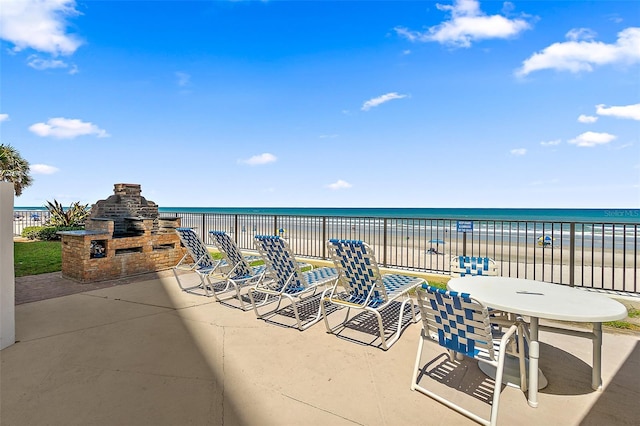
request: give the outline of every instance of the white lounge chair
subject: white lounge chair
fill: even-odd
[[[297,328],[303,330],[316,323],[321,317],[322,298],[326,292],[331,290],[338,277],[337,271],[333,268],[326,267],[316,268],[306,272],[302,272],[300,266],[285,240],[278,236],[272,236],[256,235],[255,240],[256,248],[264,260],[267,267],[267,271],[256,285],[250,288],[249,294],[256,316],[261,319],[271,318],[279,313],[284,314],[285,310],[279,308],[283,299],[290,301]],[[308,312],[310,319],[303,320],[301,316],[301,305],[311,304],[319,290],[323,291],[317,301],[320,305],[316,312]],[[275,308],[263,313],[259,311],[256,300],[259,296],[265,298],[276,298],[278,302]]]
[[[241,253],[236,244],[229,235],[222,231],[212,230],[208,234],[218,250],[223,256],[224,264],[219,268],[222,272],[220,282],[216,283],[212,286],[212,292],[217,301],[225,302],[233,298],[237,299],[239,306],[230,305],[245,310],[251,309],[250,300],[245,300],[246,294],[242,294],[242,290],[252,284],[256,283],[264,273],[266,269],[265,265],[251,266],[250,262],[261,260],[259,256],[245,256]]]
[[[224,264],[222,260],[214,260],[206,246],[191,228],[182,227],[175,230],[178,235],[183,246],[186,248],[187,252],[178,263],[172,269],[179,286],[183,291],[203,295],[202,292],[209,297],[213,296],[213,286],[210,278],[215,274],[222,274],[220,269]],[[178,271],[195,271],[200,279],[200,283],[194,286],[189,287],[185,287],[180,279]]]
[[[329,295],[325,297],[326,301],[339,307],[348,308],[342,323],[332,327],[329,323],[325,306],[322,305],[325,324],[328,332],[334,333],[338,330],[343,329],[349,321],[349,314],[352,309],[371,313],[376,316],[382,349],[387,350],[400,336],[403,329],[403,318],[406,305],[410,307],[413,322],[417,322],[413,301],[409,295],[410,291],[426,281],[424,279],[400,274],[381,274],[372,248],[362,241],[356,240],[348,240],[332,239],[327,242],[329,255],[340,275],[339,282],[345,290],[341,293],[337,288]],[[397,321],[397,330],[390,337],[386,336],[381,312],[400,299],[402,300]]]

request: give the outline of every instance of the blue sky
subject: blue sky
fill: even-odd
[[[0,0],[0,142],[14,146],[31,164],[34,182],[16,201],[17,206],[42,206],[46,200],[93,203],[112,194],[114,183],[139,183],[144,196],[164,207],[445,207],[638,208],[640,204],[640,2],[632,1],[331,1],[132,1]]]

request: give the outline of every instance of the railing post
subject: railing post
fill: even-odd
[[[236,213],[234,216],[234,239],[236,244],[238,244],[239,233],[238,232],[238,216]]]
[[[202,213],[201,228],[201,239],[202,241],[206,241],[205,236],[205,213]]]
[[[277,215],[274,215],[274,228],[273,235],[276,236],[278,235],[278,219]]]
[[[327,233],[326,224],[326,216],[323,216],[322,219],[322,244],[321,242],[322,248],[322,259],[325,260],[327,259],[326,250]]]
[[[569,263],[570,267],[569,276],[569,283],[571,287],[575,286],[575,222],[570,222],[570,234]],[[604,239],[603,242],[603,246],[602,250],[604,250]]]
[[[387,267],[387,218],[384,218],[383,223],[383,266]]]
[[[463,241],[462,245],[463,245],[462,249],[463,253],[463,256],[466,256],[467,254],[467,233],[465,232],[463,232]]]

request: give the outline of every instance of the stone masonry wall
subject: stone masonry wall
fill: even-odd
[[[141,196],[141,185],[135,184],[118,183],[114,185],[114,195],[112,195],[105,200],[99,200],[92,206],[89,218],[94,219],[99,218],[106,219],[110,219],[114,221],[114,234],[122,234],[127,231],[125,222],[125,218],[130,217],[140,217],[154,220],[152,231],[154,232],[158,230],[157,220],[159,215],[158,210],[158,205],[152,201],[147,200]]]

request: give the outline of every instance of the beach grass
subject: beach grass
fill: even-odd
[[[28,242],[14,242],[14,260],[15,276],[18,277],[61,271],[61,245],[60,241],[32,241]]]
[[[640,309],[631,307],[627,309],[628,311],[628,320],[623,320],[607,322],[603,323],[604,326],[610,327],[618,329],[625,330],[640,331],[640,321],[636,320],[640,317]]]

